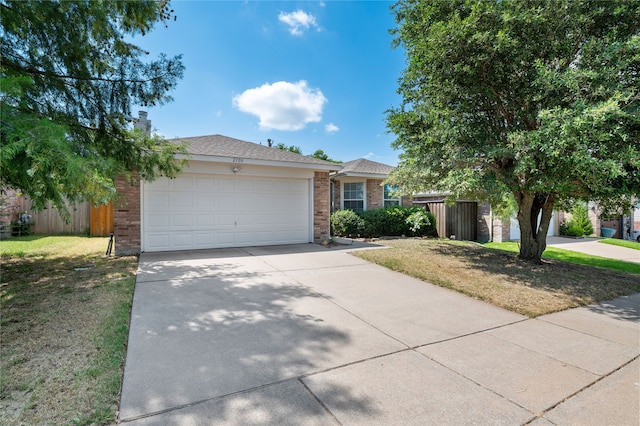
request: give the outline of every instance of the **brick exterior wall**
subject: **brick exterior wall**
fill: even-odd
[[[408,208],[413,206],[413,197],[411,196],[402,196],[401,198],[400,205],[403,207]]]
[[[599,216],[601,212],[598,208],[595,203],[589,201],[588,206],[588,216],[593,228],[594,234],[597,236],[601,236],[601,227],[602,225]],[[558,234],[559,236],[559,229]]]
[[[333,201],[333,211],[336,211],[341,209],[341,193],[342,189],[341,182],[340,180],[334,180],[333,182],[334,186]]]
[[[141,248],[141,224],[140,187],[141,183],[136,172],[133,177],[134,181],[133,183],[128,182],[124,177],[119,177],[115,182],[118,197],[115,202],[114,211],[114,224],[115,256],[134,255],[140,254]]]
[[[510,241],[510,219],[503,220],[498,218],[494,218],[493,223],[493,242],[498,242],[498,243]]]
[[[382,208],[384,203],[383,197],[384,195],[382,183],[384,181],[380,179],[366,179],[366,210],[370,210]]]
[[[330,238],[330,189],[329,172],[320,172],[316,171],[314,175],[314,195],[313,206],[314,210],[313,215],[314,220],[313,227],[313,234],[314,242],[320,243]]]

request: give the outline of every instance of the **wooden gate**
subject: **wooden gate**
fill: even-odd
[[[606,218],[602,218],[601,223],[601,228],[611,228],[616,230],[616,231],[612,238],[622,239],[621,228],[622,230],[622,217]]]
[[[110,234],[114,232],[114,207],[112,201],[106,205],[100,205],[96,207],[92,205],[90,208],[90,236],[110,236]]]

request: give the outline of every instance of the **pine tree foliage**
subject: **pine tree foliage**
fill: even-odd
[[[146,59],[147,52],[129,41],[148,32],[158,23],[166,25],[174,17],[167,1],[19,1],[1,0],[0,7],[2,19],[0,52],[1,110],[0,132],[2,148],[0,159],[2,186],[22,190],[41,208],[50,200],[64,213],[65,200],[75,201],[89,199],[100,203],[114,197],[114,178],[120,175],[131,177],[135,170],[143,179],[152,179],[160,175],[175,176],[183,163],[174,159],[175,154],[183,152],[183,148],[158,138],[132,131],[132,106],[154,106],[170,101],[169,93],[182,76],[183,68],[180,57],[169,58],[163,55],[153,60]]]
[[[576,199],[597,201],[608,208],[624,208],[640,190],[640,3],[621,0],[515,0],[489,1],[453,0],[402,0],[393,6],[397,25],[394,44],[405,49],[407,65],[398,82],[403,103],[387,112],[388,127],[397,137],[394,146],[402,151],[400,164],[391,175],[391,181],[407,193],[429,190],[451,191],[451,197],[476,197],[490,201],[498,207],[515,198],[521,230],[520,258],[539,262],[546,245],[546,235],[553,208]]]

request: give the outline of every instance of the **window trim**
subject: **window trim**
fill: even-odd
[[[344,210],[345,201],[362,201],[363,206],[362,211],[366,210],[366,183],[367,182],[363,181],[343,182],[341,184],[341,209]],[[353,198],[345,199],[345,184],[358,184],[362,185],[362,199],[357,199]]]

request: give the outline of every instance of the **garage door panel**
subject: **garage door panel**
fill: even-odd
[[[199,191],[211,192],[214,190],[215,186],[215,178],[211,177],[205,177],[199,176],[195,178],[194,183],[194,189],[198,190]]]
[[[143,207],[143,242],[145,251],[154,251],[294,243],[308,242],[310,237],[311,217],[309,210],[309,181],[302,179],[249,178],[241,176],[223,176],[200,174],[186,174],[172,180],[164,178],[150,183],[145,183]]]
[[[188,215],[182,214],[177,214],[173,215],[173,225],[178,227],[191,226],[193,225],[193,215],[189,214]]]
[[[146,238],[146,243],[148,247],[149,251],[154,251],[154,249],[163,248],[170,246],[170,238],[168,234],[160,234],[160,235],[149,232]]]
[[[227,192],[231,192],[235,190],[235,185],[236,179],[230,178],[216,178],[216,190],[219,191]]]
[[[199,227],[213,227],[215,224],[215,216],[212,214],[197,214],[196,217],[196,225]]]
[[[153,209],[162,208],[168,208],[170,204],[170,194],[166,193],[157,193],[154,197],[149,200],[146,207]]]
[[[203,232],[201,233],[195,233],[195,243],[196,247],[201,248],[208,248],[216,245],[216,234],[213,232]]]
[[[203,210],[210,210],[214,209],[216,205],[215,201],[215,197],[211,196],[211,195],[201,191],[201,196],[195,197],[193,205],[193,208],[200,211]]]
[[[257,187],[256,189],[261,192],[273,192],[274,190],[274,185],[275,187],[274,181],[270,180],[260,180],[258,181],[257,182]]]
[[[171,199],[171,207],[175,209],[191,209],[194,205],[193,200],[196,195],[192,193],[187,193],[173,192]]]
[[[219,214],[215,216],[216,225],[225,227],[234,226],[236,221],[235,220],[235,215],[229,214]]]
[[[236,234],[234,230],[233,232],[217,232],[215,235],[215,239],[216,241],[214,247],[218,247],[235,246],[235,236]]]
[[[185,191],[191,191],[194,189],[193,184],[193,178],[188,176],[183,175],[179,178],[170,180],[172,184],[172,188],[175,190],[187,192]]]
[[[193,233],[173,233],[172,238],[173,246],[176,248],[191,248],[193,245]]]
[[[243,212],[253,212],[260,207],[256,205],[255,201],[250,194],[245,194],[247,195],[242,195],[236,199],[236,211]]]
[[[146,224],[150,229],[157,228],[165,229],[169,226],[170,222],[170,216],[167,214],[150,214],[146,220]]]

